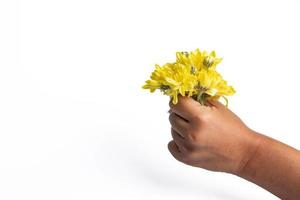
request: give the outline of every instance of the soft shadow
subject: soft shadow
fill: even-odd
[[[131,173],[127,175],[129,175],[139,183],[143,182],[146,185],[148,185],[161,188],[165,188],[166,190],[179,192],[181,194],[185,193],[197,197],[197,196],[201,197],[205,195],[205,196],[213,198],[233,200],[238,200],[242,199],[246,200],[248,198],[242,197],[235,193],[233,193],[237,191],[228,192],[215,187],[211,185],[213,183],[210,183],[192,180],[188,177],[183,174],[176,174],[170,171],[165,167],[161,167],[161,163],[157,163],[157,160],[153,159],[153,157],[147,155],[151,154],[151,150],[147,151],[146,149],[136,147],[134,142],[126,140],[122,141],[111,140],[103,143],[100,150],[99,154],[104,156],[105,162],[108,165],[106,169],[110,169],[112,174],[116,172],[116,171],[120,171],[120,165],[124,168],[126,168],[126,173]],[[170,154],[170,159],[174,159],[171,156]]]

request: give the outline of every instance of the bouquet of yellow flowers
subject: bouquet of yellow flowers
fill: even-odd
[[[191,97],[197,101],[202,105],[204,105],[206,100],[210,99],[219,100],[221,96],[226,102],[226,107],[228,103],[226,96],[232,95],[236,92],[232,86],[228,86],[227,82],[222,77],[216,70],[216,66],[222,61],[222,58],[217,58],[215,51],[210,52],[197,50],[189,52],[176,52],[176,62],[171,63],[167,63],[161,66],[155,64],[155,69],[152,73],[150,78],[143,87],[145,89],[149,89],[151,93],[158,89],[166,95],[171,97],[173,104],[177,104],[179,95]]]

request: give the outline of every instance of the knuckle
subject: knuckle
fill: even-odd
[[[167,145],[169,151],[171,152],[172,150],[172,141],[170,141]]]
[[[212,113],[201,113],[203,114],[194,116],[194,121],[197,122],[207,123],[213,120],[212,118],[213,118],[211,114]]]
[[[171,125],[174,121],[174,113],[171,113],[169,116],[169,120],[171,123]]]
[[[193,142],[198,142],[200,139],[200,134],[196,131],[191,131],[189,135],[188,136],[189,140]]]
[[[175,157],[177,157],[177,155],[176,151],[173,146],[174,145],[171,141],[168,145],[168,149],[171,154]]]
[[[202,118],[202,122],[207,123],[211,122],[213,119],[213,117],[211,113],[207,113],[203,115]]]

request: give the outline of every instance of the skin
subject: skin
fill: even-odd
[[[214,100],[209,101],[203,106],[191,98],[179,96],[179,102],[175,105],[170,102],[169,120],[171,125],[171,132],[173,140],[169,142],[168,147],[171,154],[179,161],[188,165],[214,171],[227,172],[239,176],[260,186],[282,199],[295,200],[300,198],[300,151],[280,142],[252,130],[245,125],[240,118],[222,104]]]

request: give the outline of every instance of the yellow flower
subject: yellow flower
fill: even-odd
[[[224,59],[222,58],[217,58],[216,56],[216,52],[214,51],[210,52],[212,53],[207,53],[205,50],[203,53],[204,60],[203,61],[203,66],[206,68],[215,69],[218,64]]]
[[[198,101],[202,101],[203,96],[210,98],[211,97],[215,99],[219,99],[219,97],[223,97],[226,101],[227,103],[227,100],[225,96],[232,95],[236,92],[235,91],[233,87],[228,85],[227,83],[218,72],[212,69],[207,69],[209,70],[202,70],[197,74],[198,83],[197,90],[198,88],[197,99]],[[203,103],[205,102],[201,102],[199,103]]]
[[[177,98],[178,94],[185,96],[192,96],[196,86],[197,82],[196,76],[190,73],[192,68],[189,66],[178,63],[171,64],[169,63],[161,67],[157,64],[155,70],[151,76],[151,80],[147,80],[145,85],[142,87],[145,89],[150,89],[151,92],[153,92],[157,89],[159,89],[165,94],[172,97],[174,105],[177,103]]]
[[[198,48],[194,51],[189,52],[176,52],[176,62],[172,63],[168,63],[162,66],[156,65],[154,70],[151,75],[151,79],[146,81],[146,84],[142,87],[145,89],[149,89],[151,93],[158,89],[166,95],[170,96],[175,105],[178,101],[178,95],[187,96],[193,98],[202,104],[204,104],[206,99],[214,99],[218,100],[222,96],[226,101],[227,106],[227,100],[225,96],[234,94],[235,92],[234,88],[227,85],[227,83],[216,70],[216,66],[221,62],[222,58],[217,58],[215,51],[209,53],[206,51],[201,52]]]
[[[215,69],[218,64],[222,61],[222,58],[218,58],[215,51],[212,51],[209,53],[206,51],[201,52],[199,49],[194,50],[196,51],[191,51],[190,53],[186,52],[177,52],[176,55],[177,60],[176,58],[177,63],[181,63],[185,65],[189,65],[191,66],[194,73],[196,73],[202,69],[206,69],[211,68]]]
[[[157,89],[161,89],[163,86],[163,82],[165,78],[166,74],[166,68],[167,64],[163,67],[158,66],[160,65],[155,65],[155,69],[152,73],[150,79],[151,77],[151,80],[147,80],[145,86],[144,84],[143,89],[150,89],[150,93],[151,91],[152,93]]]

